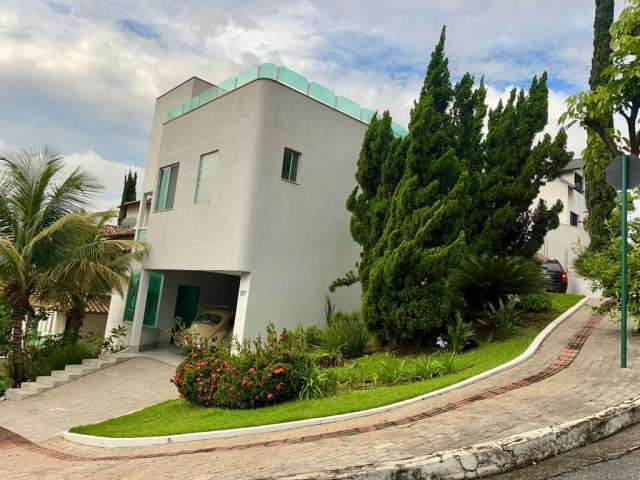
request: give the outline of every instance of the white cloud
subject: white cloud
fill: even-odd
[[[113,209],[120,204],[124,179],[125,175],[130,169],[138,174],[138,186],[142,185],[142,176],[144,172],[142,168],[134,166],[130,166],[115,162],[104,158],[92,151],[84,151],[86,152],[74,153],[64,156],[66,167],[62,174],[67,174],[75,168],[79,168],[92,175],[103,185],[104,189],[98,198],[93,201],[96,210],[103,211]]]

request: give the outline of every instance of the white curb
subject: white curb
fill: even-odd
[[[67,431],[62,434],[65,439],[80,444],[109,448],[120,447],[135,447],[234,437],[281,431],[291,429],[326,424],[376,414],[403,407],[410,404],[447,393],[477,382],[517,366],[532,357],[540,347],[544,341],[560,324],[574,313],[588,301],[590,297],[585,297],[572,307],[556,318],[539,333],[525,352],[510,361],[470,378],[444,388],[402,401],[366,410],[335,415],[281,423],[250,427],[162,436],[125,438],[119,437],[105,437],[80,434]]]
[[[486,442],[467,447],[394,462],[388,462],[328,472],[317,472],[281,477],[281,480],[386,480],[410,479],[454,480],[486,477],[509,471],[538,462],[607,437],[625,428],[640,422],[640,397],[635,397],[617,406],[608,408],[593,415],[558,425],[535,430],[494,441]]]

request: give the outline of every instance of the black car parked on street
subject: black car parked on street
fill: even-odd
[[[564,269],[558,260],[552,259],[554,260],[549,259],[544,261],[541,265],[543,272],[545,290],[551,292],[566,293],[568,282],[568,274]]]

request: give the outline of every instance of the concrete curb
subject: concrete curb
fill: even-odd
[[[586,297],[555,319],[536,337],[528,348],[521,355],[510,361],[470,378],[436,391],[391,404],[366,410],[337,415],[260,426],[163,436],[126,438],[118,437],[104,437],[74,433],[67,431],[62,434],[65,439],[72,442],[87,445],[107,448],[147,446],[213,439],[235,437],[260,434],[331,423],[385,412],[406,406],[423,400],[441,395],[477,382],[512,368],[526,361],[534,355],[548,336],[564,321],[579,309],[588,301],[590,297]]]
[[[606,409],[594,415],[550,427],[540,429],[494,441],[482,443],[469,447],[414,458],[399,462],[384,463],[329,472],[317,472],[280,478],[288,480],[397,480],[405,479],[418,480],[453,480],[479,478],[502,473],[546,459],[609,436],[640,421],[640,396],[627,401],[620,405]]]

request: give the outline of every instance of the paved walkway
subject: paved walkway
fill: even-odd
[[[252,436],[152,447],[108,450],[71,444],[59,438],[50,438],[35,444],[5,431],[4,442],[0,430],[0,471],[12,472],[6,478],[20,478],[165,479],[174,478],[211,479],[216,478],[239,479],[282,478],[300,474],[308,478],[314,478],[313,472],[354,468],[364,465],[418,457],[444,450],[507,436],[585,416],[617,404],[640,392],[640,341],[631,337],[629,370],[619,370],[617,323],[594,315],[586,305],[560,326],[532,359],[508,371],[464,388],[393,411],[332,424]],[[3,405],[0,405],[0,425],[18,433],[5,423]]]

